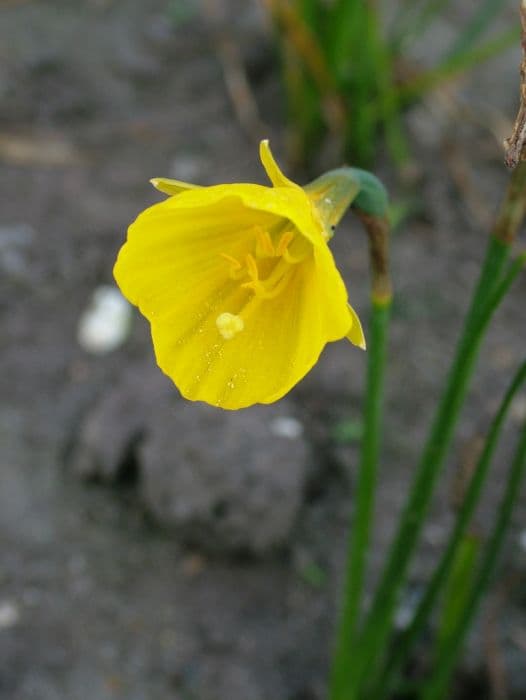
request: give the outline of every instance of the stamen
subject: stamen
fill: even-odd
[[[284,274],[273,287],[259,281],[246,283],[242,284],[241,287],[250,289],[254,292],[256,297],[267,300],[277,297],[284,289],[288,283],[288,276]]]
[[[264,230],[259,225],[256,229],[256,257],[274,257],[276,253],[272,240],[268,231]]]
[[[290,253],[288,249],[287,249],[283,252],[282,256],[285,261],[291,265],[295,265],[303,261],[306,257],[306,253],[303,254],[298,256],[294,256]]]
[[[236,335],[244,329],[244,324],[243,319],[239,316],[225,311],[216,318],[216,325],[221,336],[226,340],[232,339]]]
[[[241,261],[225,253],[220,254],[230,264],[230,278],[240,281],[240,287],[254,293],[254,300],[272,299],[279,295],[283,290],[288,282],[291,268],[304,260],[309,254],[310,250],[307,242],[293,230],[289,229],[282,232],[278,242],[275,246],[269,232],[258,225],[253,228],[255,236],[255,250],[251,253],[247,253]],[[217,320],[218,328],[224,338],[230,338],[242,328],[238,325],[232,325],[231,314],[222,314]],[[275,262],[268,261],[262,262],[266,258],[274,258]],[[262,280],[261,274],[267,275]]]
[[[276,256],[284,256],[285,253],[289,244],[294,238],[294,232],[290,231],[285,231],[282,235],[276,249]]]
[[[257,265],[255,259],[250,253],[245,256],[245,261],[249,277],[250,277],[252,281],[257,282],[259,278],[259,273]]]
[[[282,258],[275,266],[271,273],[266,279],[262,280],[258,278],[254,278],[249,282],[242,284],[241,287],[252,290],[256,296],[262,299],[270,299],[276,297],[283,289],[288,279],[288,265]]]
[[[242,274],[243,265],[235,258],[225,253],[220,254],[230,265],[230,269],[229,274],[232,279],[238,279]]]

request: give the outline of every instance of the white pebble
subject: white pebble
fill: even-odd
[[[112,351],[122,345],[128,337],[130,329],[132,309],[130,305],[116,288],[111,286],[100,286],[94,291],[88,307],[80,317],[77,332],[77,338],[81,347],[88,352],[101,355]]]
[[[303,426],[301,422],[295,418],[291,417],[278,417],[273,419],[270,425],[270,429],[273,434],[279,437],[282,437],[290,439],[298,439],[303,433]]]
[[[4,600],[6,601],[0,601],[0,629],[6,629],[12,627],[17,624],[20,616],[18,607],[11,601]]]

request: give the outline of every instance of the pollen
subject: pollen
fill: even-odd
[[[239,316],[225,311],[216,318],[216,325],[223,338],[227,340],[231,339],[244,329],[244,324],[243,319]]]

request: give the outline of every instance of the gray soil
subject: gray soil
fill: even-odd
[[[357,442],[342,443],[334,429],[343,422],[359,423],[366,355],[343,342],[328,347],[313,372],[279,404],[232,414],[185,402],[154,366],[147,325],[137,314],[128,343],[109,355],[91,356],[77,342],[77,325],[95,287],[112,283],[111,269],[128,224],[140,210],[160,198],[147,184],[150,176],[169,176],[201,182],[264,181],[255,143],[240,127],[227,93],[210,19],[203,21],[194,4],[158,0],[12,1],[2,3],[0,30],[0,181],[3,193],[0,220],[1,405],[0,410],[0,700],[321,700],[324,696],[357,464]],[[407,115],[415,163],[412,187],[404,194],[388,166],[380,172],[398,198],[410,197],[416,213],[393,237],[393,267],[397,295],[391,335],[385,441],[370,578],[379,571],[448,364],[506,178],[500,143],[516,110],[518,52],[512,50],[432,97]],[[503,390],[524,354],[526,280],[521,278],[499,311],[486,342],[449,464],[427,526],[400,615],[401,621],[447,536],[456,498]],[[526,698],[526,507],[520,504],[492,596],[469,643],[457,684],[459,698]],[[284,163],[283,108],[270,37],[256,2],[235,1],[220,22],[239,46],[274,150]],[[360,228],[349,216],[336,234],[333,247],[356,308],[367,318],[367,251]],[[474,531],[482,537],[488,530],[519,426],[526,413],[525,400],[517,402]],[[435,30],[433,46],[450,36],[458,19],[454,13]]]

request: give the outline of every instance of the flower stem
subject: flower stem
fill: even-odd
[[[381,433],[387,339],[392,296],[388,260],[389,225],[386,217],[367,214],[361,210],[355,210],[364,225],[369,238],[372,283],[371,288],[372,301],[364,417],[365,424],[358,477],[354,520],[349,539],[343,599],[343,608],[339,625],[336,647],[331,672],[329,696],[331,700],[344,700],[350,671],[350,654],[356,635],[360,614],[365,575],[367,550],[369,545],[376,489]]]
[[[409,497],[401,516],[397,532],[391,548],[385,568],[364,626],[359,648],[353,658],[353,667],[350,674],[346,700],[352,700],[357,697],[367,668],[382,657],[391,627],[393,615],[412,555],[418,540],[437,479],[449,450],[458,418],[467,392],[483,336],[494,311],[508,290],[524,263],[520,257],[501,282],[492,281],[490,272],[496,268],[500,270],[506,258],[504,254],[511,244],[526,207],[526,192],[517,186],[526,176],[526,169],[522,163],[513,173],[504,203],[495,228],[495,234],[488,246],[504,258],[496,263],[491,252],[487,255],[479,282],[474,293],[467,319],[438,409],[413,482]],[[493,238],[498,238],[502,245],[497,247]],[[507,221],[508,227],[502,226]]]
[[[365,574],[366,556],[369,542],[377,479],[377,470],[380,442],[387,333],[391,303],[378,303],[373,301],[370,329],[367,377],[367,388],[365,400],[365,427],[361,450],[361,456],[356,495],[356,504],[353,524],[349,538],[342,610],[331,675],[329,696],[331,700],[343,700],[347,686],[352,646],[356,636],[356,630],[359,619]]]

